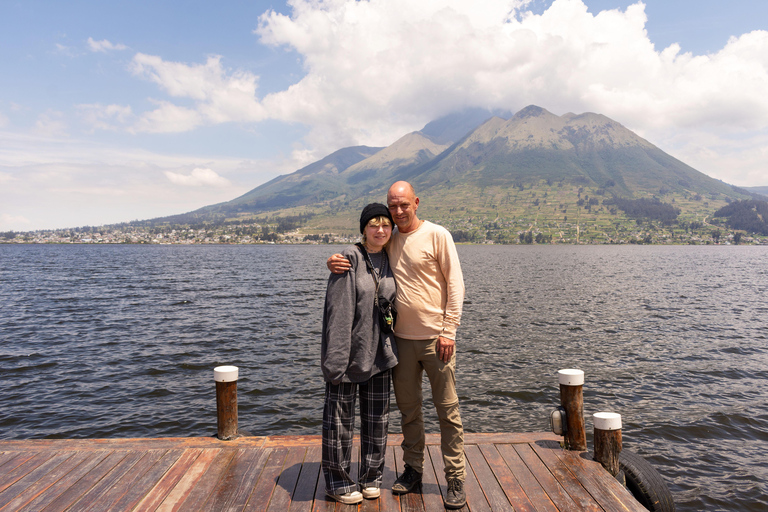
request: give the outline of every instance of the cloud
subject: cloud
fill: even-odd
[[[203,124],[203,117],[197,110],[190,108],[179,106],[169,102],[161,101],[153,101],[160,106],[152,111],[145,113],[141,117],[130,129],[131,132],[168,133],[189,131]]]
[[[26,218],[22,216],[16,216],[4,213],[0,213],[0,230],[12,229],[9,227],[14,226],[13,230],[23,229],[30,224],[30,221]]]
[[[88,141],[74,137],[44,137],[0,130],[0,213],[7,216],[0,230],[31,230],[107,224],[172,215],[195,210],[207,205],[228,201],[287,170],[265,161],[153,152],[134,147],[120,147]],[[188,180],[188,186],[181,186],[170,179],[166,171]]]
[[[222,187],[230,185],[228,180],[220,176],[210,168],[194,168],[190,175],[185,175],[165,170],[165,174],[172,183],[186,186],[195,187],[211,186],[216,187]]]
[[[555,0],[547,10],[538,16],[524,10],[525,2],[491,0],[476,2],[433,0],[376,2],[292,0],[290,15],[269,11],[261,16],[256,32],[264,44],[292,49],[301,54],[307,75],[287,89],[266,96],[262,102],[270,117],[287,121],[308,123],[313,129],[307,140],[309,146],[327,148],[354,143],[377,145],[390,143],[405,129],[468,105],[515,110],[534,103],[557,113],[592,111],[602,113],[650,136],[671,127],[697,132],[764,130],[768,122],[768,31],[757,31],[732,38],[721,51],[704,57],[681,52],[677,45],[657,50],[647,36],[645,6],[639,2],[622,11],[611,10],[592,15],[581,0]]]
[[[88,125],[103,130],[113,130],[124,126],[128,123],[135,117],[130,106],[124,106],[113,104],[109,105],[95,104],[82,104],[77,106],[79,114]]]
[[[92,52],[100,52],[105,53],[109,51],[118,50],[125,50],[129,47],[123,44],[114,44],[109,41],[105,39],[100,41],[96,41],[90,36],[87,41],[89,48]]]
[[[168,62],[159,57],[139,53],[134,56],[131,66],[132,73],[156,83],[172,97],[192,100],[193,107],[185,107],[165,101],[159,101],[159,108],[143,116],[141,121],[135,127],[135,131],[162,132],[191,130],[203,124],[215,124],[229,122],[255,122],[265,119],[266,115],[256,96],[258,77],[246,71],[232,71],[223,69],[220,56],[209,57],[204,65],[192,65],[175,62]]]
[[[38,119],[35,125],[35,132],[40,135],[45,136],[65,136],[67,133],[67,125],[64,119],[64,114],[61,112],[50,110],[38,116]]]
[[[68,57],[76,57],[76,53],[73,51],[71,47],[59,43],[55,43],[56,54],[57,53],[64,55]]]

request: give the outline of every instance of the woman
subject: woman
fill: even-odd
[[[391,369],[398,364],[391,319],[379,311],[388,303],[394,303],[396,288],[385,250],[391,236],[393,222],[387,206],[374,202],[363,209],[360,219],[361,243],[346,248],[342,253],[352,263],[351,271],[339,275],[331,274],[328,282],[323,320],[321,364],[326,385],[322,437],[322,467],[326,482],[326,496],[345,504],[359,504],[364,499],[379,498],[387,439],[390,397]],[[359,392],[360,402],[362,452],[358,482],[350,474],[356,398]]]

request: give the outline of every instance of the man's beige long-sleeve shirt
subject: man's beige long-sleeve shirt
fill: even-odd
[[[395,329],[396,336],[407,339],[431,339],[442,336],[455,340],[456,330],[460,323],[465,290],[461,268],[455,245],[449,232],[444,228],[425,220],[416,230],[406,233],[394,232],[387,250],[397,285],[396,305],[398,313]]]

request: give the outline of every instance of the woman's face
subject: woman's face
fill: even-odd
[[[366,245],[371,252],[377,252],[381,250],[391,237],[392,229],[391,225],[381,222],[379,226],[375,226],[370,222],[365,226]]]

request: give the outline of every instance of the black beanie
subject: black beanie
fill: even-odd
[[[371,203],[363,208],[360,219],[360,232],[363,233],[368,222],[373,218],[381,216],[386,217],[394,227],[394,222],[388,209],[385,205],[378,203]]]

